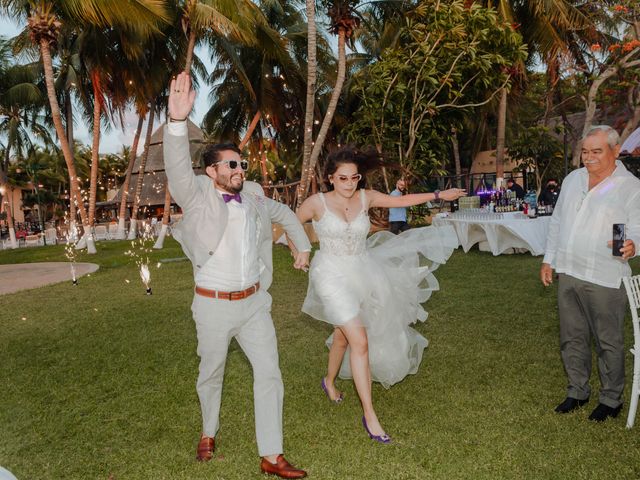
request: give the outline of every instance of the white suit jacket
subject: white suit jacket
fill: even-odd
[[[195,175],[193,171],[187,135],[176,136],[169,133],[165,124],[163,146],[165,167],[171,195],[183,211],[183,218],[173,230],[173,234],[194,266],[194,277],[214,252],[219,244],[227,224],[228,210],[226,204],[217,193],[212,179],[205,175]],[[265,197],[262,188],[256,183],[246,181],[241,193],[242,201],[253,205],[258,214],[257,237],[258,256],[260,263],[260,276],[261,288],[268,289],[272,281],[273,266],[272,257],[272,223],[281,223],[291,240],[299,251],[309,251],[311,246],[302,226],[293,212],[285,205]]]

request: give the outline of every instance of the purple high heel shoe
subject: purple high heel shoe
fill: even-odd
[[[334,400],[330,397],[327,387],[326,386],[325,379],[323,376],[321,383],[321,387],[324,392],[331,402],[338,404],[342,403],[344,397],[344,393],[342,391],[340,394],[338,398]]]
[[[362,422],[365,429],[370,438],[371,439],[377,442],[384,444],[388,444],[392,442],[392,440],[390,436],[385,433],[386,434],[380,435],[373,435],[368,428],[368,426],[365,418],[363,415],[362,420]]]

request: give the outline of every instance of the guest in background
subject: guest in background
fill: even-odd
[[[627,260],[636,255],[636,246],[640,238],[640,181],[616,159],[621,147],[618,133],[610,126],[593,126],[583,138],[581,157],[584,167],[573,171],[566,177],[550,222],[545,255],[540,272],[541,282],[548,287],[553,281],[553,268],[558,274],[558,306],[560,325],[560,351],[568,381],[566,399],[554,409],[559,413],[568,413],[589,402],[591,390],[589,383],[592,362],[591,337],[595,339],[600,381],[599,403],[589,416],[590,420],[601,421],[618,416],[621,409],[624,384],[624,346],[623,335],[627,298],[621,283],[622,277],[632,275]],[[626,224],[627,239],[620,250],[621,256],[612,255],[612,224]]]
[[[520,185],[515,182],[513,178],[509,178],[507,181],[507,189],[515,193],[517,199],[524,199],[525,194],[524,190]]]
[[[553,178],[550,178],[547,183],[540,195],[539,202],[545,205],[549,205],[555,208],[560,192],[557,179]]]
[[[411,228],[407,222],[407,207],[395,207],[393,208],[389,208],[389,229],[391,233],[398,234]],[[397,180],[396,187],[390,194],[391,196],[398,197],[406,194],[406,183],[404,179],[401,178]]]

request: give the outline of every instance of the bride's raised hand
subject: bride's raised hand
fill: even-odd
[[[452,201],[467,195],[467,193],[464,189],[456,188],[452,188],[440,192],[439,198],[446,201]]]

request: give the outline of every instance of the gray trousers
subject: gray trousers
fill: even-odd
[[[587,399],[591,392],[589,381],[591,374],[592,355],[591,350],[591,338],[593,335],[598,361],[598,368],[601,386],[598,402],[613,408],[621,404],[624,385],[624,349],[623,328],[627,302],[627,298],[623,287],[618,289],[604,287],[563,274],[559,274],[558,301],[560,324],[560,344],[561,356],[568,379],[568,387],[567,396],[581,400]]]
[[[254,380],[253,384],[256,438],[260,457],[283,453],[282,417],[283,403],[283,386],[279,364],[276,336],[270,312],[271,308],[271,297],[266,291],[260,290],[244,300],[231,301],[208,298],[195,294],[192,306],[193,317],[196,325],[198,344],[197,352],[200,357],[199,374],[196,387],[201,406],[203,421],[203,433],[207,436],[214,437],[218,430],[224,371],[229,343],[235,337],[252,366]]]

